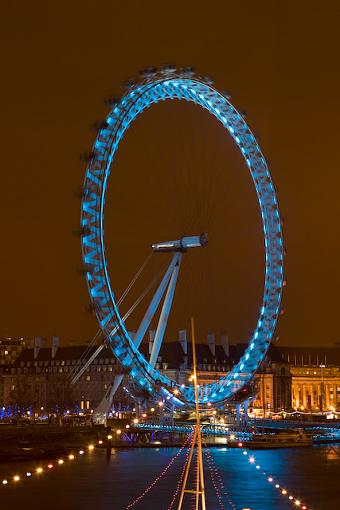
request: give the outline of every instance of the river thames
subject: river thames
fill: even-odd
[[[72,460],[66,458],[64,464],[60,465],[52,461],[54,468],[46,469],[48,462],[12,463],[0,464],[0,479],[7,479],[9,484],[0,486],[1,510],[20,508],[32,508],[54,510],[80,509],[85,510],[123,510],[163,471],[178,450],[174,448],[113,449],[111,458],[107,459],[105,450],[98,449]],[[207,510],[222,508],[217,501],[211,478],[212,461],[221,475],[218,484],[222,481],[224,488],[222,495],[224,508],[241,510],[245,508],[253,510],[287,509],[295,507],[287,496],[291,494],[307,505],[308,510],[338,510],[340,506],[339,478],[340,472],[340,446],[316,446],[304,448],[294,448],[281,450],[253,451],[244,456],[241,449],[213,448],[204,454],[207,494]],[[177,480],[182,468],[185,456],[184,451],[174,462],[166,473],[142,499],[133,508],[144,510],[164,510],[177,507],[170,504],[177,486]],[[273,476],[274,481],[289,492],[284,497],[276,487],[269,483],[263,472]],[[12,482],[14,475],[18,475],[22,478],[17,482]],[[254,455],[256,463],[249,462],[249,455]],[[39,475],[34,471],[40,466],[44,470]],[[32,478],[27,478],[26,471],[33,472]],[[191,508],[189,500],[185,508]]]

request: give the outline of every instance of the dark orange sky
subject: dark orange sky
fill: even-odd
[[[199,73],[212,75],[216,86],[231,91],[234,105],[247,111],[248,120],[271,164],[271,172],[278,191],[287,250],[285,265],[287,284],[278,331],[281,345],[330,345],[339,340],[338,323],[340,272],[338,262],[339,242],[339,92],[340,86],[338,21],[340,12],[337,2],[170,2],[13,2],[2,5],[1,51],[2,189],[1,310],[0,335],[28,336],[59,334],[65,340],[88,341],[98,329],[95,317],[85,312],[88,299],[85,281],[75,272],[81,265],[80,241],[71,234],[78,225],[80,204],[72,195],[82,182],[85,169],[78,155],[90,149],[95,133],[88,127],[108,113],[102,99],[111,93],[120,94],[119,84],[144,66],[165,64],[192,65]],[[261,293],[263,244],[255,194],[247,170],[231,141],[210,116],[191,105],[166,103],[145,113],[127,133],[112,172],[107,209],[107,242],[112,283],[119,296],[149,252],[149,243],[201,229],[209,231],[211,241],[207,250],[185,256],[170,331],[186,326],[190,312],[196,315],[200,330],[228,331],[232,342],[244,340],[255,324]],[[156,273],[163,261],[155,260],[148,269],[144,280]]]

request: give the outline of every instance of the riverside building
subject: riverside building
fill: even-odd
[[[71,384],[72,378],[93,354],[95,347],[81,346],[60,346],[59,337],[53,337],[51,346],[42,338],[36,338],[33,349],[20,344],[20,350],[11,362],[0,365],[0,406],[22,412],[26,409],[39,414],[40,410],[57,413],[74,410],[85,413],[91,413],[97,406],[112,382],[115,374],[121,373],[121,366],[108,348],[104,348],[101,352],[86,369],[76,384]],[[243,399],[250,395],[250,412],[257,416],[268,416],[282,411],[291,412],[295,410],[306,413],[330,413],[340,411],[340,347],[320,348],[307,348],[281,347],[271,345],[265,360],[261,365],[246,395],[242,394],[235,398]],[[211,382],[225,375],[240,358],[245,350],[245,344],[230,345],[226,335],[222,335],[219,342],[215,342],[215,336],[210,332],[206,343],[197,344],[198,373],[200,382]],[[187,383],[192,371],[191,344],[187,341],[185,329],[179,333],[178,341],[163,343],[156,367],[180,384]],[[130,383],[127,375],[114,399],[114,411],[127,410],[133,406]],[[150,332],[149,342],[142,345],[142,350],[146,358],[152,349],[152,340],[154,335]]]

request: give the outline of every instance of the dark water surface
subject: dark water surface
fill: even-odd
[[[10,509],[87,510],[123,510],[135,498],[157,477],[178,450],[174,448],[114,450],[111,459],[107,460],[105,450],[97,450],[71,461],[67,459],[62,466],[57,466],[47,472],[46,462],[40,463],[0,464],[0,480],[7,478],[10,482],[6,485],[0,485],[0,510]],[[224,508],[263,510],[297,508],[268,483],[262,471],[272,475],[291,494],[306,502],[308,510],[340,510],[340,447],[316,446],[312,448],[302,448],[253,452],[260,470],[250,463],[240,450],[235,449],[217,448],[211,449],[210,453],[221,475],[225,489],[235,506],[229,506],[227,494],[223,496]],[[184,459],[184,452],[174,463],[166,474],[134,508],[142,510],[167,510],[177,485],[177,481]],[[222,508],[217,501],[211,480],[209,464],[206,458],[205,471],[207,490],[207,510],[216,510]],[[26,480],[25,474],[27,470],[34,471],[40,464],[45,471]],[[22,480],[16,483],[10,481],[15,474],[22,475]],[[188,500],[185,509],[193,507]],[[178,508],[174,505],[173,510]]]

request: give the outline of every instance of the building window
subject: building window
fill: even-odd
[[[91,376],[90,375],[86,375],[86,376],[85,380],[89,382],[90,380],[91,382]]]

